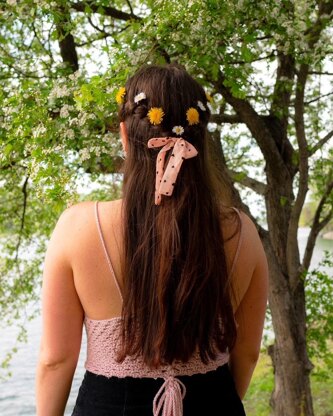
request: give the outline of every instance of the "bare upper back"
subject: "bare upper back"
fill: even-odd
[[[72,269],[75,286],[85,314],[92,319],[107,319],[121,315],[122,301],[115,281],[107,261],[98,230],[94,211],[95,203],[91,201],[87,201],[75,205],[67,209],[63,215],[63,231],[66,250]],[[262,260],[263,252],[258,234],[252,221],[244,213],[240,213],[242,237],[233,273],[232,280],[236,298],[234,307],[236,310],[250,283],[253,272],[258,262]],[[100,223],[107,251],[109,255],[115,275],[121,290],[123,279],[121,264],[123,241],[123,236],[121,212],[122,200],[99,202],[98,207]],[[240,230],[236,231],[236,221],[229,220],[222,224],[223,232],[226,238],[225,249],[227,264],[230,269],[236,254],[240,236]]]

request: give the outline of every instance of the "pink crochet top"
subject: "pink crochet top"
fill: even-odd
[[[157,416],[162,412],[162,416],[180,416],[183,414],[182,409],[183,405],[182,401],[186,393],[186,389],[184,385],[177,377],[183,375],[203,374],[216,369],[228,362],[229,357],[229,353],[221,353],[215,360],[211,360],[208,364],[204,364],[200,358],[199,353],[195,353],[189,361],[185,363],[176,361],[171,366],[162,366],[157,369],[152,369],[147,366],[140,357],[134,358],[130,356],[126,357],[124,361],[120,363],[116,361],[116,353],[121,341],[121,316],[103,320],[95,320],[91,319],[86,316],[84,321],[87,335],[87,356],[85,364],[85,368],[90,372],[107,377],[115,376],[121,378],[128,377],[143,378],[147,377],[152,378],[163,378],[165,381],[155,396],[153,404],[153,415]],[[118,288],[122,300],[122,296],[117,278],[116,278],[106,246],[100,224],[98,210],[98,200],[95,205],[95,214],[98,231],[106,258],[112,275]],[[231,272],[232,273],[236,259],[238,255],[242,234],[241,232],[236,253]]]

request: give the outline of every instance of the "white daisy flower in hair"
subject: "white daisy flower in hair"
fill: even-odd
[[[200,109],[203,111],[206,111],[206,108],[202,102],[202,101],[199,100],[197,103],[197,105],[199,108]]]
[[[146,94],[143,92],[138,93],[134,98],[134,101],[136,104],[142,100],[146,99]]]
[[[182,135],[184,132],[184,128],[181,126],[174,126],[172,130],[172,132],[173,132],[178,135]]]

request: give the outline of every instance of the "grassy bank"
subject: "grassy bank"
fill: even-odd
[[[244,405],[247,416],[269,416],[270,414],[269,400],[273,386],[273,373],[270,358],[266,353],[262,353],[254,373],[253,378],[245,399],[244,400]],[[333,369],[323,369],[323,371],[314,372],[311,377],[311,382],[314,407],[316,416],[333,416]]]

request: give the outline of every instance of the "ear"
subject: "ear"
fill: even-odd
[[[120,134],[122,142],[123,147],[123,151],[126,152],[127,152],[128,148],[128,137],[127,130],[126,126],[124,122],[120,122]]]

